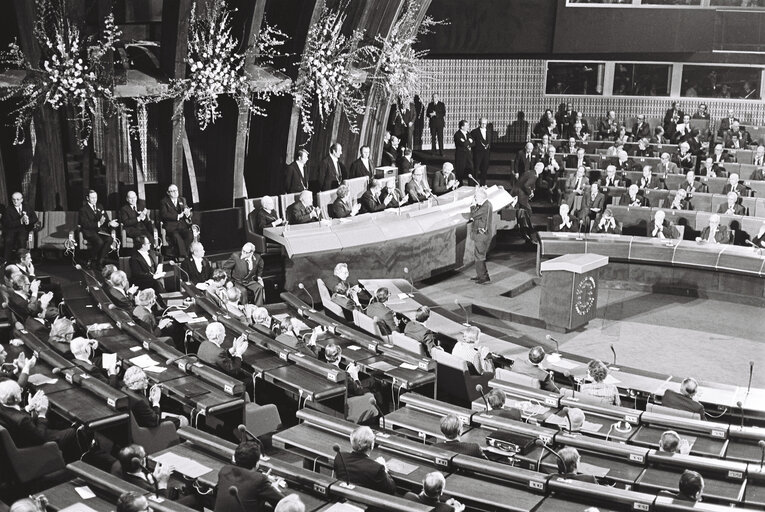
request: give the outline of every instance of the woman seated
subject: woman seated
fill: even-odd
[[[598,360],[591,360],[588,364],[588,376],[594,382],[581,384],[580,393],[593,397],[606,404],[619,406],[621,405],[619,393],[618,389],[614,384],[606,382],[609,370],[607,366],[602,362]]]
[[[489,348],[479,343],[479,340],[481,332],[479,328],[475,326],[469,326],[463,332],[462,339],[455,344],[452,350],[452,355],[467,361],[474,371],[479,374],[490,373],[494,371],[494,366]]]

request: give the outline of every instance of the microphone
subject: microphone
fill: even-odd
[[[568,407],[564,407],[563,411],[565,414],[567,419],[568,425],[568,429],[567,429],[569,433],[573,432],[573,426],[570,415],[570,408]]]
[[[477,187],[481,187],[480,183],[476,180],[475,179],[472,174],[468,174],[469,179],[473,181],[475,183]]]
[[[572,388],[572,399],[575,399],[576,387],[576,383],[577,385],[576,379],[572,373],[568,370],[564,370],[564,377],[568,379],[571,384]]]
[[[246,510],[240,499],[238,488],[233,485],[228,488],[228,490],[229,494],[233,497],[234,497],[239,506],[243,512],[246,512]]]
[[[413,283],[410,272],[408,267],[404,267],[403,269],[404,275],[405,273],[406,278],[410,285],[410,295],[413,295],[413,289],[414,291]]]
[[[749,363],[749,377],[747,391],[747,395],[749,394],[751,386],[753,374],[754,360],[750,360]]]
[[[168,261],[168,264],[176,268],[182,272],[186,277],[186,284],[190,284],[191,280],[189,274],[184,270],[180,264],[176,264],[176,263],[172,261]]]
[[[306,288],[302,282],[301,282],[299,283],[298,284],[298,288],[304,291],[308,296],[311,302],[311,312],[316,313],[314,299],[310,293]]]
[[[617,358],[615,349],[613,344],[610,344],[610,348],[613,354],[613,362],[612,366],[616,366],[616,364]]]
[[[466,319],[465,323],[462,324],[465,326],[470,326],[470,318],[469,313],[465,307],[458,301],[460,300],[455,298],[454,303],[460,307],[463,312],[464,316],[465,314]]]
[[[198,357],[194,354],[183,354],[183,355],[176,357],[167,359],[165,362],[165,365],[170,365],[175,363],[183,359],[193,359],[194,361],[198,361]],[[186,366],[186,365],[185,364],[183,369],[185,372]]]
[[[559,351],[559,342],[554,338],[550,335],[546,335],[546,339],[555,343],[556,348],[555,352],[557,353],[561,353]]]
[[[541,460],[545,449],[554,455],[558,460],[559,470],[562,466],[565,473],[565,463],[560,455],[554,450],[547,446],[542,440],[537,438],[534,442],[535,445],[543,448],[543,450],[540,454],[539,458],[537,462],[537,468],[540,473],[541,471]]]
[[[263,449],[263,445],[261,440],[257,437],[250,431],[248,430],[244,424],[241,424],[236,427],[240,434],[240,442],[243,442],[245,440],[245,436],[248,436],[260,446],[262,453]]]
[[[345,481],[341,484],[348,488],[352,488],[350,481],[350,476],[347,470],[342,453],[341,453],[339,444],[333,444],[332,449],[338,456],[342,465],[343,470],[345,474]]]
[[[760,440],[758,443],[759,448],[760,446],[761,452],[761,470],[765,461],[765,440]]]
[[[385,417],[378,405],[376,400],[374,396],[370,396],[369,399],[369,403],[373,406],[380,416],[381,424],[382,422],[382,428],[383,430],[387,430],[385,419]]]
[[[741,401],[736,401],[736,405],[740,412],[740,426],[743,430],[744,424],[744,410],[743,405]]]
[[[488,403],[486,397],[483,392],[483,387],[480,383],[475,386],[475,390],[480,393],[481,396],[484,402],[487,412],[491,410],[491,408]]]

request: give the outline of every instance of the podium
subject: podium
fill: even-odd
[[[595,315],[597,308],[597,301],[599,269],[608,264],[608,257],[596,254],[583,253],[564,255],[541,263],[542,280],[541,285],[540,308],[540,317],[550,327],[558,328],[566,332],[587,324]]]

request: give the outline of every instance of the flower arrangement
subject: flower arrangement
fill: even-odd
[[[66,14],[64,0],[37,0],[34,34],[41,50],[40,64],[34,63],[25,58],[17,43],[11,43],[8,49],[2,56],[4,63],[13,65],[26,71],[26,76],[20,87],[11,91],[5,98],[16,97],[20,98],[20,105],[15,112],[16,139],[13,144],[21,144],[24,140],[24,127],[28,125],[37,109],[47,105],[58,111],[63,107],[71,107],[74,114],[77,142],[81,148],[86,146],[92,132],[94,120],[100,117],[97,113],[102,108],[97,104],[103,100],[109,115],[120,108],[113,96],[110,85],[104,80],[105,73],[100,61],[110,51],[114,49],[114,43],[121,36],[111,12],[106,18],[103,33],[100,39],[82,36],[80,28],[72,22]]]
[[[414,47],[420,35],[431,33],[433,27],[446,24],[446,21],[436,20],[430,16],[425,16],[418,25],[421,0],[408,0],[399,18],[395,21],[387,38],[378,34],[375,39],[375,44],[364,49],[364,58],[371,63],[367,69],[373,69],[372,82],[374,86],[381,87],[389,98],[399,98],[404,105],[412,102],[415,94],[422,89],[422,81],[431,78],[425,70],[421,60],[428,54],[426,50],[415,51]]]
[[[303,131],[310,137],[315,130],[310,116],[315,103],[320,120],[325,121],[338,107],[342,108],[352,132],[357,133],[357,117],[365,112],[365,106],[361,88],[363,84],[356,78],[353,68],[359,61],[366,50],[358,45],[363,37],[363,31],[356,30],[349,36],[342,34],[341,30],[347,15],[343,14],[343,9],[331,10],[325,6],[318,22],[309,29],[303,57],[300,66],[300,72],[292,90],[295,101],[301,112],[301,124]]]
[[[263,109],[257,106],[253,100],[268,101],[271,96],[284,92],[277,85],[261,87],[255,90],[251,85],[253,78],[244,67],[248,56],[252,52],[261,64],[272,63],[274,58],[280,54],[278,48],[286,42],[286,35],[265,23],[255,44],[243,52],[236,51],[240,43],[232,34],[232,11],[227,8],[224,0],[211,0],[195,3],[191,10],[187,61],[188,69],[187,78],[176,79],[171,82],[169,95],[182,99],[180,111],[175,115],[182,115],[182,106],[184,101],[194,101],[195,115],[200,129],[204,130],[220,117],[218,97],[224,94],[233,96],[240,106],[255,114],[264,115]],[[201,11],[197,14],[197,4],[201,4]]]

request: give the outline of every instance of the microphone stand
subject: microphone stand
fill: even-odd
[[[486,398],[486,397],[483,392],[483,388],[481,384],[477,384],[475,387],[475,390],[480,393],[481,396],[484,402],[486,409],[488,413],[491,409]]]

